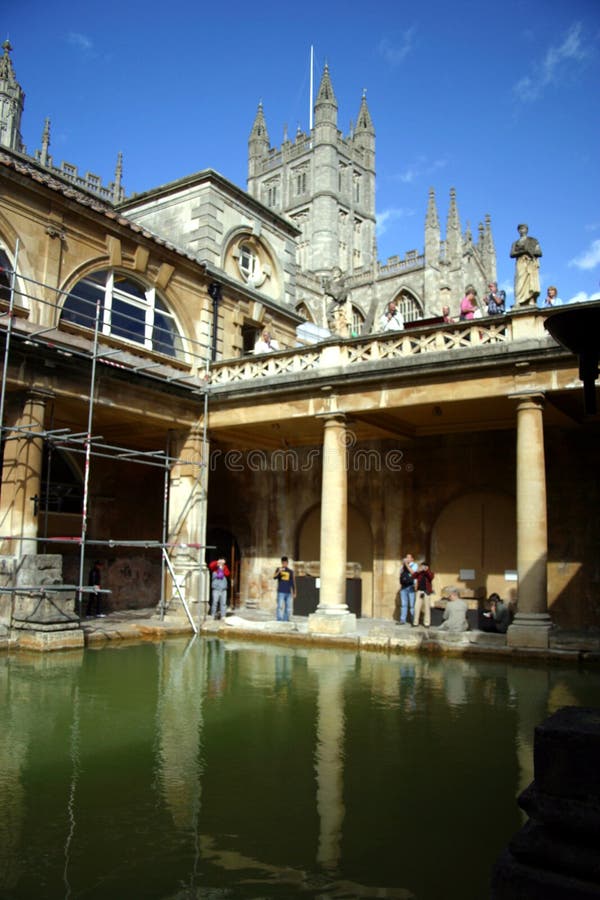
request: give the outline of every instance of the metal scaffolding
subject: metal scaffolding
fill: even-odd
[[[171,355],[152,353],[152,359],[142,364],[133,351],[140,352],[139,321],[120,310],[118,342],[107,330],[100,292],[93,303],[86,297],[68,293],[17,274],[20,248],[17,239],[12,269],[4,274],[9,276],[8,302],[3,298],[0,307],[0,335],[4,334],[2,381],[0,391],[0,433],[3,449],[10,441],[26,439],[43,441],[49,452],[47,479],[49,485],[52,451],[59,449],[83,456],[83,485],[80,535],[59,537],[37,536],[37,544],[77,545],[79,549],[79,576],[77,585],[52,586],[52,590],[75,589],[77,598],[75,612],[81,618],[83,596],[89,589],[84,585],[85,553],[89,547],[134,547],[161,550],[161,585],[159,609],[162,619],[166,609],[165,590],[166,570],[195,632],[197,628],[173,568],[169,551],[183,548],[206,550],[207,498],[207,422],[210,345],[179,336]],[[123,373],[141,381],[182,392],[186,398],[192,396],[202,400],[201,459],[172,456],[169,437],[165,449],[145,450],[106,443],[102,436],[94,435],[95,402],[98,365],[118,376]],[[68,360],[90,364],[86,429],[77,433],[65,428],[32,429],[4,424],[10,358],[17,344],[23,350],[39,347]],[[121,539],[92,540],[88,536],[91,463],[96,457],[162,469],[163,475],[161,538],[140,541]],[[200,492],[200,522],[198,543],[169,542],[169,497],[170,473],[176,465],[196,468],[192,490]],[[61,328],[61,306],[67,297],[74,298],[80,313],[80,322],[70,322],[68,331]],[[205,561],[200,558],[198,564],[200,599],[205,600],[207,592]],[[32,539],[21,534],[0,536],[0,542],[21,542]],[[38,325],[27,317],[26,309],[36,308],[38,322],[51,321],[52,325]],[[18,587],[22,592],[42,590],[36,585]],[[47,530],[49,494],[47,489],[45,514]],[[199,603],[200,614],[206,615],[206,602]],[[102,341],[107,335],[114,347]],[[53,297],[52,301],[42,298],[42,294]],[[175,533],[181,521],[181,516],[175,524]],[[183,362],[188,372],[180,371]],[[14,593],[14,587],[3,590]]]

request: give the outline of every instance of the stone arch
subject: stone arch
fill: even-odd
[[[432,528],[429,564],[436,574],[434,586],[438,595],[444,586],[454,583],[462,589],[488,594],[496,590],[502,597],[511,600],[516,599],[517,582],[510,574],[516,572],[516,507],[514,497],[501,492],[487,491],[478,491],[463,494],[453,499],[442,509]]]
[[[405,322],[411,322],[423,317],[423,305],[414,292],[403,286],[393,298],[402,315]]]
[[[15,266],[15,257],[8,241],[3,240],[4,227],[6,220],[0,215],[0,302],[9,303],[10,297],[10,287],[13,268],[15,272],[14,287],[14,304],[16,308],[30,310],[30,298],[34,285],[29,286],[31,282],[26,283],[20,274],[21,265]]]
[[[60,312],[60,325],[94,330],[96,323],[96,311],[98,302],[100,307],[100,332],[113,338],[147,350],[182,359],[184,354],[182,332],[176,316],[160,289],[148,281],[147,277],[120,267],[110,266],[90,271],[88,275],[79,279],[64,297]]]
[[[348,542],[347,557],[349,562],[359,563],[361,567],[362,593],[362,615],[373,616],[373,537],[370,522],[357,507],[348,504],[347,538]],[[320,504],[316,504],[307,511],[298,524],[295,558],[307,562],[320,560],[320,543],[321,511]]]

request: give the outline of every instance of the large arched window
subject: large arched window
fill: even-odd
[[[148,350],[176,357],[182,354],[181,340],[173,317],[153,287],[148,288],[128,275],[111,270],[102,270],[89,275],[80,281],[68,295],[63,306],[60,322],[71,322],[87,328],[95,329],[98,308],[98,329],[101,334],[113,336],[142,346]]]

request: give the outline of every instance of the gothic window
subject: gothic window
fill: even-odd
[[[353,183],[354,203],[360,203],[360,175],[355,172],[353,179]]]
[[[294,192],[296,196],[300,196],[306,193],[307,187],[307,173],[303,169],[298,171],[294,172],[293,176],[294,182]]]
[[[272,208],[276,208],[278,205],[278,186],[277,182],[271,182],[266,186],[265,195],[265,199],[266,205]]]
[[[420,305],[416,299],[407,291],[403,291],[394,299],[402,315],[405,322],[415,321],[422,318],[422,310]]]
[[[182,354],[181,340],[173,317],[153,287],[148,288],[128,275],[111,270],[101,270],[87,276],[76,284],[65,300],[61,316],[61,322],[76,324],[85,328],[95,329],[97,321],[100,334],[108,335],[142,346],[149,350],[175,357]]]
[[[362,313],[357,307],[353,305],[352,308],[352,327],[351,329],[353,337],[361,335],[364,327],[365,317]]]
[[[306,303],[302,302],[297,305],[296,310],[297,314],[303,317],[306,321],[313,322],[313,318],[310,312]]]

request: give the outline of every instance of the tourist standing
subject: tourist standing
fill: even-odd
[[[499,290],[496,282],[490,282],[488,286],[490,291],[486,297],[487,314],[494,315],[504,314],[505,310],[506,293],[502,290]]]
[[[291,602],[295,594],[295,584],[294,573],[288,564],[289,561],[287,556],[281,556],[281,565],[275,570],[274,579],[278,581],[277,588],[277,610],[276,615],[277,621],[290,621],[291,615]]]
[[[400,574],[400,589],[401,603],[400,620],[399,624],[406,624],[408,611],[410,611],[411,621],[414,621],[415,601],[415,578],[418,571],[418,567],[412,554],[408,553],[403,559]]]
[[[556,286],[551,285],[547,289],[547,293],[543,303],[544,308],[554,307],[562,305],[562,300],[558,296],[558,292]]]
[[[383,332],[396,331],[404,329],[404,320],[402,314],[398,309],[395,301],[390,301],[380,319],[379,330]]]
[[[95,560],[88,576],[88,584],[91,589],[88,599],[86,613],[88,617],[105,617],[105,614],[101,612],[101,600],[102,564],[99,560]]]
[[[226,613],[227,599],[228,579],[230,575],[230,571],[224,558],[220,558],[209,563],[209,569],[211,572],[211,589],[212,599],[211,614],[215,619],[219,617],[224,620]],[[219,616],[216,615],[219,610]]]
[[[270,332],[265,328],[256,342],[253,351],[254,354],[261,354],[276,351],[280,349],[277,341],[272,338]]]
[[[430,627],[431,621],[430,596],[433,592],[432,582],[434,577],[434,573],[429,567],[427,562],[423,561],[418,568],[417,575],[415,580],[416,594],[416,600],[412,626],[415,627],[419,625],[421,610],[423,608],[423,623],[426,628]]]
[[[471,320],[474,318],[476,310],[478,309],[476,298],[475,291],[471,289],[467,289],[465,294],[460,304],[460,320]]]

